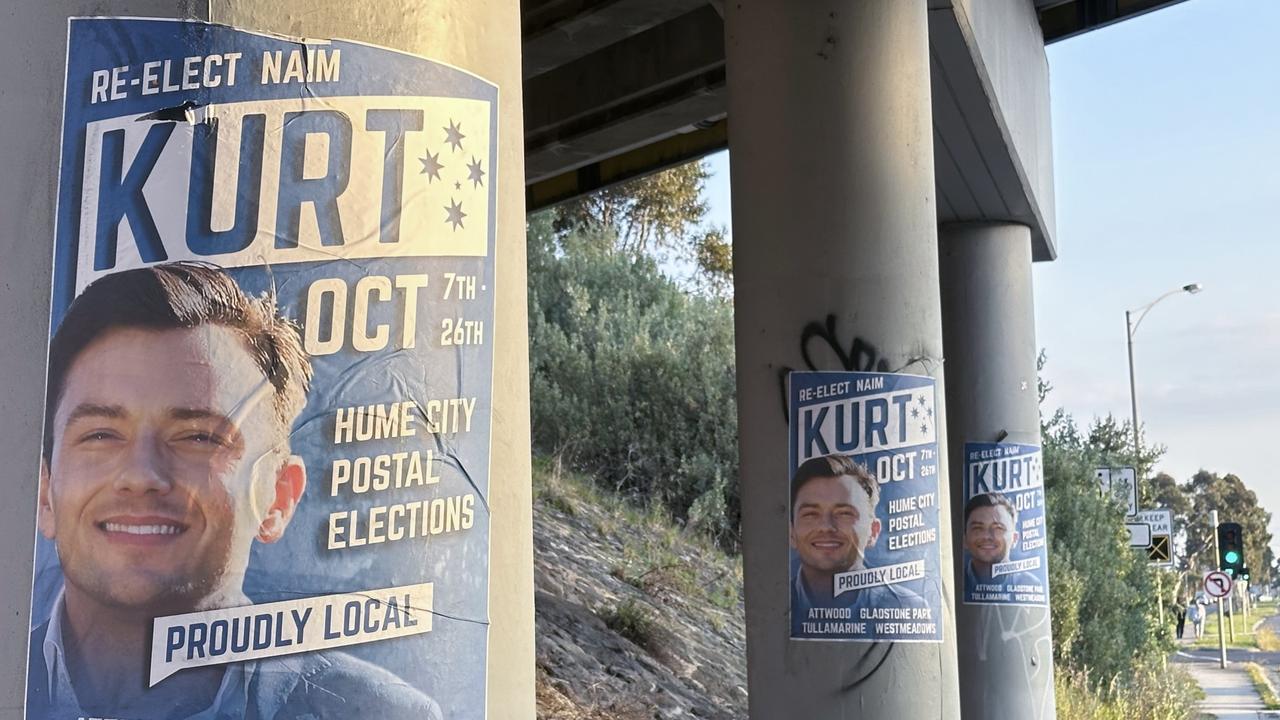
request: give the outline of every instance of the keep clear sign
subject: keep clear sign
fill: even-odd
[[[26,717],[485,718],[489,575],[489,491],[498,89],[475,75],[425,58],[353,42],[293,39],[198,22],[139,19],[72,19],[70,24],[57,222],[47,409],[40,490]]]
[[[1047,560],[1042,455],[1039,446],[1011,443],[965,443],[965,501],[963,523],[964,602],[970,604],[1044,606],[1048,604]]]
[[[789,430],[791,637],[797,639],[940,642],[942,638],[939,546],[938,467],[934,380],[928,377],[887,373],[831,372],[794,372],[789,375],[790,426]]]

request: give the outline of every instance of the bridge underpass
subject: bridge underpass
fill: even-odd
[[[491,81],[504,92],[497,112],[496,251],[500,281],[494,302],[493,427],[492,509],[496,532],[489,547],[488,653],[484,685],[488,717],[528,718],[533,714],[532,572],[529,533],[527,368],[521,231],[524,213],[728,147],[734,153],[733,174],[739,385],[750,688],[753,718],[779,717],[799,711],[815,716],[1038,718],[1054,714],[1045,607],[970,606],[957,600],[965,571],[953,560],[966,442],[1038,444],[1030,266],[1056,257],[1046,43],[1172,4],[1153,0],[865,0],[830,4],[672,0],[530,0],[524,4],[451,0],[437,4],[316,1],[181,3],[132,0],[110,7],[116,15],[205,21],[293,38],[347,38],[429,57]],[[938,464],[938,569],[928,578],[940,600],[936,643],[839,643],[790,640],[788,631],[786,418],[777,405],[779,369],[806,367],[797,340],[806,324],[832,316],[839,337],[866,337],[880,349],[888,369],[927,378],[936,395]],[[0,144],[12,162],[0,195],[5,307],[47,307],[58,175],[67,62],[67,18],[107,13],[99,2],[65,1],[14,6],[0,33],[0,86],[6,97]],[[21,477],[38,478],[50,318],[38,312],[5,314],[0,364],[9,380],[0,392],[0,452],[22,467]],[[17,610],[0,627],[8,660],[0,671],[0,718],[22,718],[32,593],[35,483],[16,483],[1,535],[14,551],[0,556],[4,605]]]
[[[795,350],[796,332],[807,323],[835,317],[836,337],[870,339],[899,370],[941,378],[944,366],[950,481],[950,520],[961,526],[966,442],[1039,444],[1031,263],[1057,258],[1046,45],[1173,3],[930,0],[919,37],[892,35],[900,22],[840,5],[763,10],[722,2],[585,3],[527,2],[523,12],[527,207],[530,211],[727,147],[731,152],[743,503],[751,715],[768,718],[799,709],[818,715],[872,710],[887,716],[1022,718],[1054,716],[1048,610],[962,603],[961,531],[944,532],[943,567],[956,567],[955,582],[946,576],[947,634],[940,654],[913,645],[888,660],[860,647],[796,643],[776,619],[788,611],[780,536],[786,532],[785,497],[779,498],[786,446],[771,382],[778,367],[804,367]],[[923,94],[911,99],[887,89],[914,85]],[[932,192],[901,177],[909,166]],[[942,288],[938,296],[915,305],[929,285]],[[894,691],[906,686],[928,690],[908,696]],[[919,271],[937,257],[936,276]]]

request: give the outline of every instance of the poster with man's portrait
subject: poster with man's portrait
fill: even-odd
[[[45,430],[41,461],[26,718],[427,718],[485,718],[489,572],[489,494],[498,88],[481,77],[425,58],[354,42],[292,38],[193,21],[80,17],[69,22]]]
[[[930,377],[893,373],[835,372],[792,372],[789,376],[789,564],[791,639],[804,640],[942,642],[942,581],[939,550],[938,429],[934,380]]]
[[[1048,574],[1042,453],[1039,446],[1014,443],[965,443],[965,486],[962,532],[963,544],[961,556],[964,570],[963,601],[968,604],[1048,606]]]

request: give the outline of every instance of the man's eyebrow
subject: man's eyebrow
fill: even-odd
[[[228,415],[208,408],[196,407],[176,407],[170,409],[168,414],[171,418],[179,420],[191,420],[212,419],[230,424],[234,424]]]
[[[81,403],[68,413],[65,423],[67,425],[84,418],[97,418],[118,419],[126,417],[127,413],[121,405],[107,405],[91,403]]]

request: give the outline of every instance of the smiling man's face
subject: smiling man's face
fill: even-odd
[[[215,324],[192,328],[155,331],[135,328],[112,329],[88,345],[70,366],[53,421],[53,455],[41,478],[39,524],[41,532],[56,543],[68,590],[105,606],[173,611],[198,608],[213,594],[240,589],[253,539],[277,540],[293,508],[281,491],[296,501],[306,477],[283,448],[283,433],[273,411],[272,388],[235,331]]]
[[[838,477],[814,477],[798,489],[795,500],[789,541],[806,570],[824,575],[846,571],[863,561],[867,548],[874,544],[880,532],[881,522],[875,517],[870,496],[854,477],[845,475]]]
[[[1007,561],[1018,536],[1014,528],[1014,521],[1008,509],[1001,505],[994,505],[974,508],[970,513],[965,526],[965,548],[974,559],[982,563],[990,564]]]

